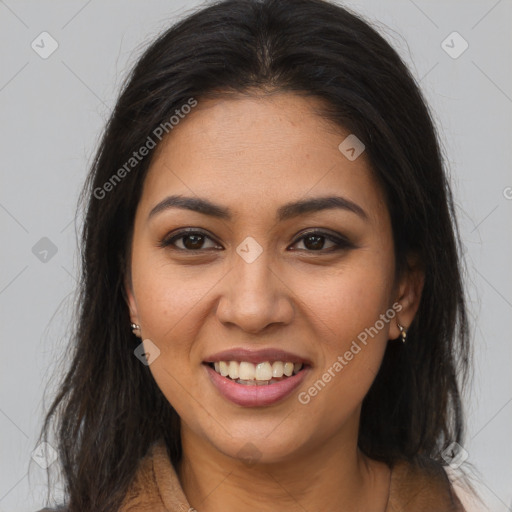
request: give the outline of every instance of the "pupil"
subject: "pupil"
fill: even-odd
[[[312,243],[314,244],[309,244],[310,246],[312,245],[314,247],[310,247],[308,248],[317,249],[321,249],[323,245],[322,241],[324,237],[317,235],[310,235],[305,238],[305,244],[306,248],[308,245],[306,242],[306,240],[312,240],[310,239],[316,240]]]
[[[196,249],[200,248],[203,236],[201,235],[187,235],[184,240],[184,245],[189,249]],[[189,243],[187,242],[192,239],[196,241],[195,242]]]
[[[313,250],[322,249],[323,245],[323,236],[315,235],[308,235],[304,240],[305,246]],[[203,235],[186,235],[184,238],[185,241],[184,244],[188,249],[197,249],[201,247],[203,240]],[[313,241],[312,243],[308,243],[307,241]]]

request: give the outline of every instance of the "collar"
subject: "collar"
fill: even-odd
[[[451,485],[443,467],[429,459],[425,459],[415,464],[404,461],[398,461],[392,467],[389,497],[385,512],[444,512],[465,512]],[[147,456],[142,459],[126,495],[119,512],[191,512],[196,511],[190,505],[184,493],[176,472],[169,458],[164,441],[162,440],[153,445]]]

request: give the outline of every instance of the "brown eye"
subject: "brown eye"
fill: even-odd
[[[308,250],[319,250],[323,249],[326,241],[326,237],[319,235],[308,235],[302,238],[304,245]]]
[[[219,247],[209,236],[202,232],[189,230],[190,231],[183,231],[163,240],[159,244],[160,247],[170,247],[179,250],[191,252]],[[210,247],[206,242],[209,240],[211,242]]]
[[[324,251],[329,252],[352,247],[354,246],[347,240],[341,237],[338,237],[324,232],[314,231],[305,234],[294,243],[294,245],[300,242],[303,243],[304,248],[300,248],[297,250],[306,250],[307,252]],[[330,247],[325,248],[326,241],[332,244]]]

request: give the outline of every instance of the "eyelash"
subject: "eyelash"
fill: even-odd
[[[327,249],[312,250],[304,249],[294,249],[311,253],[328,253],[353,248],[356,246],[345,238],[340,236],[336,236],[320,230],[313,230],[302,234],[301,237],[295,240],[292,245],[296,244],[309,236],[319,236],[328,240],[335,244],[335,246]],[[158,244],[159,247],[183,252],[184,253],[198,253],[213,249],[201,249],[193,250],[180,248],[173,245],[175,241],[191,235],[199,235],[209,239],[215,242],[208,234],[200,230],[193,228],[181,231],[171,237],[163,238]]]

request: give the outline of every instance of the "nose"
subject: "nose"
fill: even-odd
[[[293,300],[290,288],[279,275],[279,271],[276,265],[272,267],[265,251],[256,260],[249,263],[237,255],[232,269],[223,281],[221,293],[216,312],[219,321],[227,325],[235,325],[247,333],[257,334],[269,329],[271,325],[278,324],[287,325],[292,321],[294,313]]]

